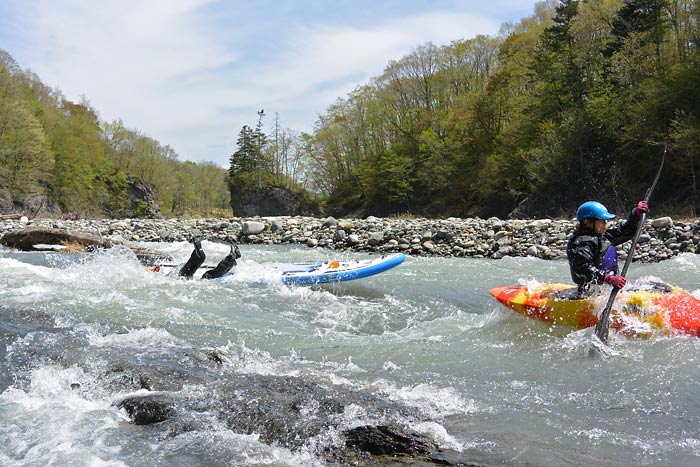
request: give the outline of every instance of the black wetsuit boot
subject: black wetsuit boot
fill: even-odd
[[[185,265],[181,268],[179,272],[179,276],[191,278],[200,266],[202,265],[206,258],[206,256],[201,246],[201,240],[197,237],[193,237],[192,242],[194,245],[194,250]]]
[[[213,279],[221,277],[227,273],[231,270],[233,266],[237,265],[236,259],[242,257],[239,249],[235,242],[231,242],[231,248],[230,253],[223,259],[219,263],[216,267],[210,270],[206,271],[202,277],[202,279]]]

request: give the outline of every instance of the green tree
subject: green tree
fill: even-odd
[[[0,185],[5,185],[16,199],[20,199],[25,195],[36,192],[44,193],[46,189],[54,163],[53,156],[48,147],[46,136],[40,123],[29,110],[23,102],[0,97]]]

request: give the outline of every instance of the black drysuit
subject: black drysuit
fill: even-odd
[[[633,214],[620,226],[606,230],[605,235],[600,235],[582,223],[567,244],[567,255],[572,279],[578,286],[579,297],[589,294],[589,286],[594,283],[599,284],[603,283],[605,276],[610,273],[617,274],[617,258],[613,247],[629,240],[633,237],[641,216]]]

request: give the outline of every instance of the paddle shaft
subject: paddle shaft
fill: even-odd
[[[600,315],[595,328],[595,334],[603,343],[607,343],[609,332],[609,316],[615,299],[619,289],[614,286],[605,307]],[[646,213],[642,213],[641,218],[639,219],[636,231],[631,243],[629,251],[620,275],[625,276],[632,261],[635,249],[640,236],[643,229],[646,218]],[[652,184],[646,192],[644,200],[648,202],[659,179],[665,160],[667,149],[665,146],[661,163]]]
[[[617,287],[613,287],[605,307],[602,312],[595,327],[595,333],[603,343],[607,343],[609,332],[609,317],[614,301],[619,290]],[[634,251],[646,219],[646,213],[643,213],[641,216],[626,259],[620,275],[625,276],[632,260]]]
[[[182,264],[158,264],[158,266],[165,267],[173,267],[173,268],[182,266]],[[212,269],[216,267],[217,266],[211,265],[203,265],[198,268],[205,269]]]

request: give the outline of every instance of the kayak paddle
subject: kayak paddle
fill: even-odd
[[[595,335],[605,344],[607,344],[609,332],[609,317],[613,303],[619,290],[614,286],[606,304],[599,318],[595,328]],[[620,275],[625,276],[633,258],[634,251],[644,225],[646,218],[646,213],[642,213],[638,223],[636,231],[631,243],[629,251]],[[646,192],[644,200],[648,202],[655,187],[660,177],[661,172],[664,165],[667,149],[665,145],[662,160],[652,184]]]

